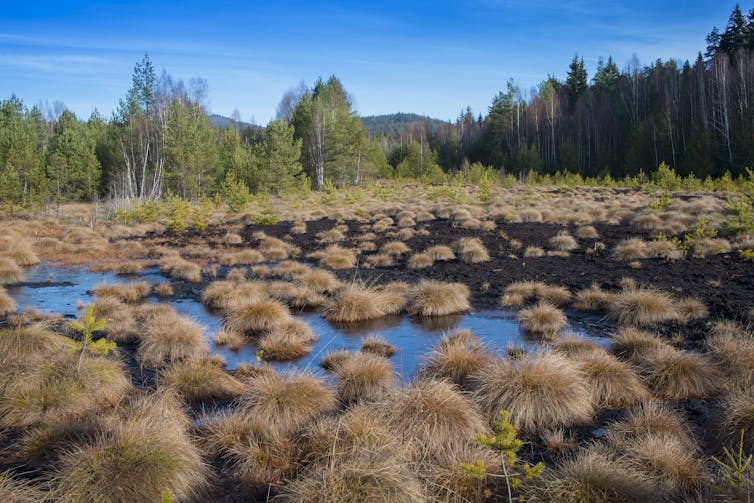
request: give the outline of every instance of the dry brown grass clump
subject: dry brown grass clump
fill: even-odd
[[[11,503],[37,503],[48,500],[49,495],[39,488],[35,487],[32,481],[15,477],[10,470],[4,472],[0,472],[0,501]]]
[[[374,335],[363,338],[361,350],[363,352],[375,354],[383,357],[388,358],[394,355],[396,351],[396,347],[389,343],[382,337]]]
[[[295,221],[291,226],[290,230],[291,234],[306,234],[307,230],[307,227],[306,222],[302,221]]]
[[[152,286],[145,282],[134,282],[126,284],[101,284],[94,289],[95,295],[99,297],[112,297],[126,303],[136,303],[147,297],[151,292]]]
[[[443,337],[438,347],[429,354],[422,368],[422,375],[431,378],[448,379],[457,385],[463,388],[468,382],[469,377],[486,365],[493,361],[491,354],[482,346],[478,338],[469,331],[460,331]]]
[[[684,445],[682,441],[672,436],[652,434],[647,434],[639,437],[624,447],[623,454],[639,469],[646,472],[650,479],[655,479],[663,492],[671,494],[686,494],[699,489],[707,478],[703,466],[703,461],[696,456],[696,450]]]
[[[536,258],[545,256],[546,252],[541,247],[533,246],[527,246],[524,252],[524,257],[529,258]]]
[[[472,442],[477,434],[487,432],[489,428],[485,420],[476,408],[473,402],[459,392],[456,386],[446,381],[436,380],[417,380],[393,399],[387,412],[393,431],[400,435],[403,443],[414,443],[419,460],[430,454],[441,452],[449,442]]]
[[[297,359],[310,353],[311,349],[310,343],[314,337],[309,328],[307,335],[306,331],[297,330],[295,325],[290,324],[264,334],[256,344],[262,352],[262,357],[266,360],[287,361]]]
[[[632,363],[638,363],[644,360],[647,355],[658,349],[672,347],[669,343],[658,336],[654,334],[634,328],[621,328],[613,338],[611,344],[610,351],[615,354],[620,358],[630,361]]]
[[[749,385],[726,395],[721,401],[721,416],[719,434],[720,444],[729,448],[738,449],[740,442],[740,435],[743,430],[744,451],[750,453],[754,451],[754,393]]]
[[[583,355],[586,355],[594,351],[600,351],[601,349],[595,342],[571,335],[567,335],[555,339],[551,344],[552,348],[559,353],[571,357],[575,357],[577,358]]]
[[[671,347],[661,347],[647,353],[639,364],[642,376],[649,387],[657,396],[671,400],[681,400],[707,397],[719,388],[719,376],[714,367],[703,355],[677,350]]]
[[[453,260],[456,258],[455,254],[451,248],[447,246],[441,245],[437,245],[426,249],[424,253],[425,253],[431,257],[436,261],[448,261]]]
[[[145,325],[145,329],[136,353],[136,358],[140,365],[147,367],[158,367],[165,364],[199,359],[207,354],[209,350],[202,327],[192,320],[178,315],[174,311],[165,310],[154,316],[149,318]]]
[[[584,239],[595,239],[599,238],[599,233],[594,227],[590,225],[585,225],[587,226],[582,226],[577,229],[576,233],[577,237]]]
[[[622,241],[616,245],[613,254],[616,259],[624,261],[630,261],[649,257],[650,251],[647,243],[642,238],[629,238]]]
[[[344,349],[337,349],[335,350],[330,350],[325,354],[320,362],[320,366],[326,371],[333,372],[344,362],[353,356],[353,353]]]
[[[608,309],[608,316],[622,325],[647,326],[675,320],[677,319],[678,313],[670,295],[653,288],[640,287],[626,289],[616,295]]]
[[[326,306],[324,312],[325,317],[328,321],[349,323],[379,318],[385,315],[380,303],[380,295],[378,291],[373,288],[354,283],[343,287],[337,292]]]
[[[0,376],[4,368],[8,369],[13,366],[37,363],[55,354],[63,351],[66,346],[62,338],[49,330],[42,323],[37,325],[13,327],[0,330]]]
[[[0,428],[19,428],[39,424],[61,422],[71,418],[80,417],[116,405],[131,388],[130,380],[125,373],[121,363],[111,358],[87,355],[82,359],[79,372],[79,354],[58,353],[38,362],[28,362],[18,371],[3,369],[5,373],[0,373]],[[34,342],[38,343],[45,339],[39,334]]]
[[[254,265],[265,261],[265,257],[264,254],[257,250],[251,249],[247,249],[223,254],[219,258],[220,264],[228,266],[241,265]]]
[[[371,456],[366,453],[352,458],[312,464],[301,475],[285,484],[280,494],[273,501],[285,503],[303,502],[320,503],[349,503],[359,501],[368,502],[414,503],[427,500],[423,489],[412,468],[393,456]]]
[[[156,294],[160,297],[167,297],[172,296],[174,292],[172,286],[169,282],[163,282],[155,285],[154,290]]]
[[[409,313],[420,316],[440,316],[468,311],[471,307],[469,301],[470,293],[468,287],[461,283],[448,283],[431,280],[421,280],[409,293],[410,300]]]
[[[408,265],[409,269],[425,269],[434,266],[434,260],[429,254],[425,253],[418,253],[413,255],[409,258]]]
[[[295,280],[305,287],[316,293],[330,292],[335,290],[340,284],[340,283],[336,276],[331,272],[319,269],[308,269],[295,279]]]
[[[754,376],[754,335],[741,331],[713,330],[713,334],[707,338],[706,343],[709,354],[716,363],[722,372],[731,377],[734,382],[746,381]]]
[[[162,259],[160,266],[161,271],[169,275],[173,278],[180,279],[195,283],[201,281],[201,267],[197,264],[186,260],[177,255],[169,255]]]
[[[241,346],[245,341],[245,338],[236,333],[226,329],[226,327],[223,327],[218,330],[214,337],[215,344],[220,347],[227,346],[229,350],[235,351],[239,350]]]
[[[596,406],[603,408],[622,408],[634,405],[650,397],[649,393],[631,366],[617,359],[598,347],[597,349],[572,356],[571,357],[583,371],[589,384],[592,395],[592,399]]]
[[[290,320],[290,311],[286,305],[276,300],[268,298],[264,298],[259,300],[249,302],[233,307],[226,317],[225,324],[230,330],[240,334],[250,335],[252,336],[259,333],[276,329]]]
[[[628,410],[625,418],[621,421],[612,423],[607,429],[607,438],[612,447],[619,452],[628,445],[634,443],[637,438],[644,435],[654,435],[672,437],[678,440],[689,449],[696,448],[696,442],[691,435],[689,424],[680,412],[661,402],[651,400],[635,406]]]
[[[366,265],[372,268],[377,267],[391,267],[395,265],[395,259],[393,255],[382,253],[367,256]]]
[[[594,284],[589,288],[581,290],[576,294],[576,299],[573,306],[575,310],[584,311],[602,312],[606,311],[615,298],[615,294],[602,290],[598,285]]]
[[[18,236],[13,236],[0,240],[0,255],[8,258],[14,261],[20,266],[30,266],[38,264],[41,261],[34,251],[30,241],[26,238]]]
[[[475,264],[489,261],[490,259],[489,253],[480,239],[476,238],[461,238],[456,243],[456,249],[462,262],[469,264]]]
[[[407,296],[410,290],[410,286],[405,282],[394,281],[385,284],[378,288],[378,309],[386,315],[396,315],[401,313],[405,308],[408,302]]]
[[[389,360],[378,355],[367,353],[358,353],[336,364],[332,370],[339,379],[337,390],[338,397],[342,403],[348,404],[363,401],[373,402],[382,399],[393,388],[395,380],[395,374]]]
[[[0,285],[16,284],[21,282],[25,279],[25,274],[21,267],[13,260],[6,257],[0,256]]]
[[[284,375],[266,372],[253,376],[246,381],[247,389],[238,400],[238,405],[243,412],[262,421],[276,431],[289,432],[305,424],[315,418],[332,410],[336,404],[335,394],[319,378],[310,373],[294,371]]]
[[[385,243],[380,249],[380,253],[388,255],[399,256],[410,252],[411,250],[406,244],[400,241],[392,241]]]
[[[570,251],[574,250],[578,248],[578,244],[576,240],[566,231],[560,231],[557,235],[553,237],[548,240],[549,245],[554,249],[562,251]]]
[[[537,301],[544,301],[557,306],[566,304],[571,298],[570,291],[565,287],[549,285],[542,282],[528,281],[510,283],[506,288],[500,302],[503,307],[520,307],[530,302]]]
[[[0,287],[0,317],[4,317],[10,313],[14,312],[16,309],[16,305],[15,301],[7,292],[1,285]]]
[[[161,378],[165,384],[173,389],[189,403],[194,404],[208,400],[222,400],[238,396],[242,393],[244,388],[243,384],[212,362],[208,360],[195,360],[176,364],[169,367],[162,373]]]
[[[320,262],[321,265],[335,270],[350,269],[356,267],[357,260],[354,252],[350,249],[339,247],[341,246],[333,245],[328,247],[324,251],[324,255]]]
[[[538,305],[521,311],[518,316],[518,320],[526,332],[535,336],[545,338],[554,338],[558,332],[567,326],[568,322],[564,312],[548,302],[540,302]]]
[[[527,490],[527,496],[530,501],[556,501],[566,503],[601,502],[622,502],[653,503],[664,496],[643,472],[625,460],[615,456],[602,446],[595,444],[579,451],[576,455],[565,460],[553,469],[545,470],[541,478]]]
[[[475,390],[474,399],[491,420],[497,417],[500,410],[509,410],[511,423],[524,432],[532,432],[560,426],[567,427],[590,422],[594,413],[594,408],[589,384],[584,374],[576,364],[553,352],[538,352],[533,355],[515,360],[498,361],[483,367],[473,376]]]
[[[198,491],[205,485],[209,470],[198,450],[191,442],[188,429],[189,424],[174,395],[164,392],[158,392],[140,399],[126,412],[125,417],[115,423],[93,440],[74,447],[62,456],[53,476],[54,493],[57,500],[64,502],[110,502],[159,501],[168,493],[177,501],[186,501],[198,496]]]

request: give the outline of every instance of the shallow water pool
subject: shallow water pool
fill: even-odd
[[[359,350],[363,337],[377,334],[398,349],[391,359],[396,370],[403,379],[408,380],[416,374],[425,356],[437,345],[444,334],[451,330],[468,329],[475,333],[490,350],[503,355],[510,346],[529,349],[537,347],[537,341],[527,337],[516,321],[516,311],[493,309],[435,318],[416,318],[408,316],[392,316],[373,321],[353,324],[332,324],[315,312],[305,311],[296,314],[309,324],[319,339],[314,343],[310,354],[292,362],[271,364],[277,369],[302,368],[316,369],[323,355],[333,349]],[[27,269],[26,283],[9,287],[8,292],[15,298],[19,311],[30,306],[49,314],[61,314],[70,318],[78,316],[77,305],[94,302],[93,288],[102,283],[127,283],[131,281],[145,281],[153,285],[169,280],[155,268],[150,268],[138,274],[120,277],[113,273],[92,272],[83,267],[62,268],[46,264]],[[228,369],[232,370],[242,363],[256,363],[256,347],[246,343],[237,351],[215,346],[213,337],[222,324],[222,319],[192,298],[178,298],[169,302],[179,313],[190,317],[204,326],[206,335],[215,354],[221,355],[228,363]],[[568,330],[577,336],[592,340],[603,346],[607,344],[607,339],[598,335],[602,331],[597,320],[582,319],[572,323]],[[149,297],[148,302],[158,302],[157,297]]]

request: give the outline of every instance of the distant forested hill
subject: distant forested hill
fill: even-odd
[[[248,128],[253,130],[256,129],[262,129],[262,127],[258,125],[252,123],[242,122],[237,122],[231,118],[216,114],[208,114],[208,120],[211,125],[219,129],[226,129],[229,124],[233,124],[233,125],[236,130],[242,130]]]
[[[376,136],[384,135],[389,136],[399,135],[404,132],[412,125],[417,125],[424,124],[426,132],[433,132],[446,122],[437,119],[412,113],[395,113],[391,114],[362,117],[362,122],[369,133]]]

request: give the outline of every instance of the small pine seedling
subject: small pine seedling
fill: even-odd
[[[94,341],[93,336],[94,332],[103,330],[106,324],[105,319],[95,320],[93,311],[95,307],[89,303],[83,320],[71,322],[71,327],[81,333],[81,341],[65,337],[64,339],[65,343],[70,346],[73,352],[77,351],[81,351],[77,367],[77,372],[80,372],[80,368],[84,353],[88,350],[94,353],[106,355],[117,346],[114,342],[110,342],[103,338]]]

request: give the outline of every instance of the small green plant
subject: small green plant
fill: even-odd
[[[752,478],[752,462],[754,455],[744,456],[744,429],[741,428],[738,449],[734,453],[726,447],[724,447],[724,460],[712,456],[712,460],[717,464],[721,471],[723,478],[718,487],[721,491],[736,498],[736,500],[745,501],[750,501],[751,496]]]
[[[83,320],[71,322],[71,327],[81,333],[81,340],[77,340],[66,337],[64,339],[65,343],[72,348],[72,351],[81,351],[76,371],[80,371],[81,364],[84,354],[87,350],[99,354],[106,355],[117,346],[114,342],[110,342],[103,338],[94,341],[93,336],[94,332],[104,330],[106,323],[105,319],[95,320],[94,315],[94,305],[88,304]]]
[[[750,262],[754,262],[754,250],[750,249],[739,250],[739,256],[742,260]]]
[[[248,187],[244,181],[238,180],[232,172],[229,172],[225,177],[223,183],[222,192],[228,205],[230,210],[235,213],[242,212],[246,210],[252,200],[252,196],[249,191]]]
[[[482,203],[488,203],[491,201],[492,191],[492,181],[490,177],[485,172],[480,178],[478,184],[477,199]]]
[[[477,435],[477,442],[484,447],[492,449],[501,453],[501,458],[508,494],[509,503],[513,501],[513,491],[521,487],[523,477],[527,479],[532,479],[541,475],[545,468],[544,463],[540,462],[533,465],[519,459],[517,455],[524,443],[519,439],[515,428],[509,421],[509,411],[501,410],[497,419],[493,424],[494,435],[490,436],[481,433]],[[461,467],[465,474],[480,480],[487,476],[496,476],[487,472],[483,461],[478,460],[474,463],[462,463]]]
[[[675,236],[672,240],[673,244],[686,253],[691,249],[698,240],[708,238],[713,238],[717,236],[717,231],[714,229],[708,229],[707,226],[709,222],[706,218],[700,218],[697,223],[697,225],[693,233],[689,233],[685,234],[683,240]]]
[[[168,490],[163,490],[161,496],[161,503],[172,503],[173,501],[173,497],[172,493]]]
[[[191,214],[191,203],[177,195],[169,193],[166,198],[168,217],[168,222],[167,227],[171,230],[183,230],[188,227]]]
[[[732,218],[726,219],[723,223],[723,228],[728,232],[735,235],[745,233],[754,232],[754,207],[749,198],[743,196],[735,200],[729,197],[725,208],[726,212],[730,214]]]
[[[658,201],[650,202],[650,208],[654,211],[663,211],[668,209],[672,206],[673,202],[672,197],[667,194],[669,193],[663,193]]]
[[[200,232],[206,230],[208,226],[208,222],[210,214],[210,200],[204,198],[197,204],[192,206],[190,215],[191,217],[191,226],[193,230]]]

